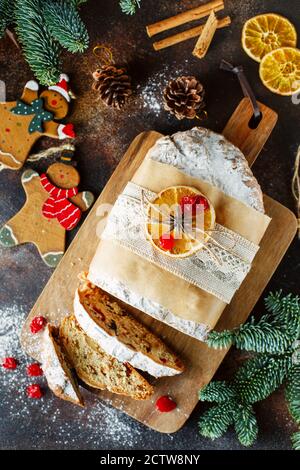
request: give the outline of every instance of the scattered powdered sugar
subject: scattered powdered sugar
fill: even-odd
[[[0,430],[2,448],[11,448],[18,442],[18,448],[87,448],[91,449],[100,448],[140,448],[149,434],[149,443],[152,432],[144,426],[102,401],[97,397],[82,389],[87,408],[81,408],[61,400],[53,395],[47,386],[45,377],[28,377],[25,367],[33,361],[22,352],[19,340],[19,336],[22,325],[28,312],[23,308],[14,305],[9,308],[0,311],[0,360],[8,356],[14,356],[19,362],[17,370],[8,370],[0,367],[0,392],[1,414]],[[34,382],[40,384],[45,393],[42,399],[29,399],[26,394],[26,387]],[[168,439],[172,442],[172,435]]]
[[[138,85],[137,87],[138,93],[142,100],[142,106],[147,112],[147,110],[157,117],[164,111],[163,98],[163,92],[170,80],[178,78],[180,76],[188,73],[184,70],[184,63],[179,68],[177,65],[176,70],[170,70],[170,67],[162,70],[150,76],[144,85]]]

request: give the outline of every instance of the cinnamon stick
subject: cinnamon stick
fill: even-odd
[[[153,48],[157,51],[167,48],[182,42],[199,36],[203,30],[205,25],[200,25],[190,29],[153,43]],[[231,18],[228,16],[222,19],[218,20],[217,30],[229,26],[231,23]]]
[[[213,10],[209,16],[207,22],[206,22],[197,42],[193,51],[193,55],[200,59],[204,58],[207,52],[215,34],[218,24],[218,20]]]
[[[151,37],[162,32],[173,28],[189,22],[208,16],[212,10],[219,11],[224,9],[224,0],[213,0],[208,3],[181,13],[177,15],[158,22],[148,26],[146,28],[149,37]]]

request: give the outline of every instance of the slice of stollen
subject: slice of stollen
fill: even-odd
[[[100,389],[106,389],[114,393],[131,397],[137,400],[142,400],[150,398],[154,391],[152,386],[128,363],[122,363],[113,357],[107,354],[92,338],[88,337],[79,325],[74,315],[70,315],[63,320],[60,327],[60,337],[79,378],[84,382],[92,387]]]
[[[52,325],[48,324],[43,334],[42,363],[42,368],[50,389],[52,390],[54,394],[60,398],[78,405],[84,406],[84,402],[80,392],[77,380],[72,371],[72,367],[66,352],[61,343],[59,337],[59,329]]]
[[[156,336],[119,305],[116,301],[105,292],[91,283],[84,274],[80,276],[81,281],[74,300],[74,314],[82,329],[92,338],[109,354],[113,356],[121,362],[128,362],[134,367],[147,372],[154,377],[172,376],[181,373],[184,369],[183,364],[177,356],[167,348],[163,341]]]

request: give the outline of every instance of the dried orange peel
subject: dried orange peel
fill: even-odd
[[[280,15],[271,13],[256,16],[245,22],[242,33],[242,46],[245,52],[253,59],[259,63],[269,52],[284,47],[296,47],[297,43],[297,33],[293,24],[286,18]]]
[[[187,257],[202,249],[210,237],[210,231],[214,229],[216,221],[215,211],[210,201],[198,189],[188,186],[173,186],[165,189],[159,193],[155,199],[148,203],[146,210],[146,229],[147,237],[154,247],[161,252],[171,257],[180,258]],[[184,204],[188,200],[195,201],[195,204]],[[185,214],[182,218],[182,212]]]
[[[273,92],[279,94],[279,95],[290,96],[296,93],[300,92],[300,50],[295,48],[288,47],[284,47],[271,52],[264,57],[261,63],[259,72],[261,80],[266,87]]]

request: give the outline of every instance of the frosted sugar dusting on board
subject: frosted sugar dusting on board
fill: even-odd
[[[264,212],[263,197],[261,189],[248,164],[246,159],[240,150],[235,146],[229,142],[221,135],[204,128],[199,127],[183,132],[179,132],[171,136],[167,136],[159,139],[149,151],[147,157],[159,162],[171,165],[189,175],[203,180],[217,187],[226,194],[261,212]]]
[[[132,448],[140,448],[143,444],[145,439],[151,441],[152,431],[99,399],[81,388],[87,407],[82,409],[70,403],[61,400],[53,395],[47,386],[45,377],[28,377],[26,373],[26,367],[34,361],[23,353],[19,341],[19,335],[24,321],[28,313],[27,309],[22,308],[17,305],[13,305],[5,309],[0,309],[0,363],[6,356],[13,356],[18,360],[19,364],[16,370],[12,371],[0,367],[0,395],[1,417],[0,428],[2,448],[10,448],[14,446],[14,442],[22,442],[25,448],[37,448],[41,449],[58,448],[78,449],[78,445],[82,446],[83,441],[87,449],[112,448],[123,449]],[[45,393],[42,399],[33,400],[26,397],[26,387],[33,383],[38,383]],[[171,445],[174,436],[168,436]],[[10,433],[14,428],[14,436]]]

